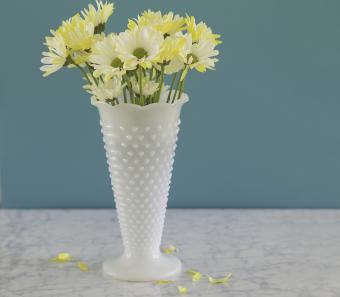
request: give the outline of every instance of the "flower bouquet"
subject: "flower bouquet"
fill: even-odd
[[[136,18],[128,21],[127,28],[124,32],[105,34],[106,24],[114,9],[113,4],[97,1],[96,6],[90,5],[80,13],[63,22],[57,30],[51,30],[51,36],[46,37],[47,52],[43,52],[42,65],[43,76],[47,76],[63,68],[78,68],[86,82],[84,87],[91,95],[91,103],[98,108],[109,168],[124,247],[124,253],[120,258],[107,260],[103,265],[104,272],[116,278],[125,280],[144,281],[166,278],[181,272],[181,262],[173,256],[159,253],[177,138],[179,129],[181,108],[189,98],[184,92],[185,82],[190,70],[195,69],[201,73],[214,68],[218,53],[216,47],[221,41],[204,22],[196,23],[195,18],[191,16],[182,17],[171,12],[164,14],[160,12],[145,11]]]

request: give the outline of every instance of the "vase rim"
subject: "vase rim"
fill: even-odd
[[[126,103],[122,102],[114,106],[105,102],[94,100],[96,99],[91,98],[91,104],[94,106],[98,107],[100,106],[109,108],[114,109],[120,107],[120,108],[125,107],[134,108],[138,110],[146,110],[154,108],[157,106],[171,106],[173,107],[180,104],[181,105],[189,101],[189,96],[185,93],[183,93],[180,99],[176,100],[174,103],[160,102],[151,103],[143,106],[136,104],[130,103]]]

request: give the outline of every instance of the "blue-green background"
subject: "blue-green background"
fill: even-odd
[[[135,17],[142,9],[167,10],[195,15],[198,20],[204,20],[218,33],[222,34],[223,43],[219,48],[221,53],[216,72],[209,72],[203,75],[191,73],[186,87],[192,101],[184,107],[179,145],[177,152],[170,201],[170,207],[340,207],[340,1],[336,0],[266,0],[226,0],[146,1],[116,0],[116,11],[108,26],[109,30],[121,31],[130,17]],[[43,39],[51,28],[56,28],[61,20],[69,17],[87,5],[87,1],[53,0],[13,1],[3,1],[0,11],[1,54],[0,73],[1,123],[1,180],[3,206],[10,208],[78,207],[112,207],[113,201],[99,126],[97,111],[89,104],[89,97],[81,88],[82,81],[76,71],[65,71],[43,79],[39,70]]]

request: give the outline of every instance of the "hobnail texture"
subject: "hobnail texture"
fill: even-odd
[[[103,265],[104,272],[119,279],[143,281],[161,279],[179,273],[181,266],[180,261],[171,256],[165,256],[160,253],[160,247],[166,209],[175,153],[177,137],[179,129],[181,107],[189,99],[183,98],[174,104],[160,103],[148,105],[143,107],[130,104],[120,104],[113,107],[104,103],[94,102],[93,104],[98,107],[100,115],[102,131],[111,180],[125,253],[118,259],[109,260]]]

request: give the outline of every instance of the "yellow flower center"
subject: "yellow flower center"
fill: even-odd
[[[133,55],[139,59],[141,59],[147,56],[148,55],[147,51],[143,48],[137,48],[133,51]]]
[[[94,34],[102,34],[100,33],[104,32],[105,28],[105,23],[101,23],[97,25],[94,29]]]
[[[187,60],[189,63],[190,64],[194,64],[198,62],[199,60],[196,55],[195,55],[191,53],[187,55]]]
[[[111,62],[111,66],[115,68],[121,68],[123,66],[123,62],[118,58],[116,58]]]
[[[64,67],[69,65],[73,63],[73,61],[70,55],[68,55],[65,60],[65,62],[63,66],[64,66]]]

